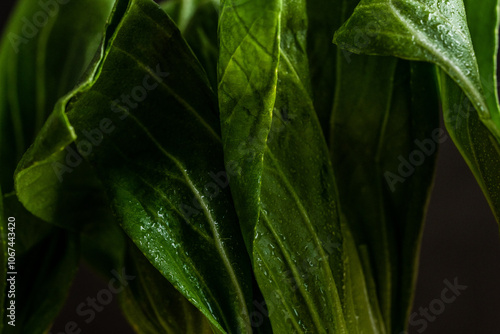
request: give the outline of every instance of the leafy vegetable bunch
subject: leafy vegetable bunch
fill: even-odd
[[[110,291],[118,294],[124,314],[138,333],[404,333],[413,296],[422,226],[434,173],[437,148],[448,136],[439,126],[440,104],[448,133],[471,168],[498,221],[500,210],[500,116],[496,79],[496,65],[499,7],[498,0],[222,0],[171,0],[158,5],[150,0],[20,0],[5,30],[0,53],[0,85],[1,237],[2,331],[6,333],[46,333],[61,308],[81,257],[110,279]],[[15,289],[15,327],[10,324],[11,285],[6,279],[13,256],[18,273]]]

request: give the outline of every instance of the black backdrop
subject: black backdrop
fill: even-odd
[[[431,200],[423,240],[419,276],[414,306],[415,324],[410,327],[409,334],[423,333],[430,334],[454,333],[500,333],[500,242],[497,225],[482,194],[473,177],[451,140],[447,140],[440,148],[436,181]],[[77,305],[86,301],[87,297],[95,297],[98,291],[106,287],[106,283],[83,264],[73,285],[65,307],[52,328],[52,334],[64,333],[66,323],[73,320],[79,323],[83,333],[102,334],[116,333],[125,334],[133,333],[121,314],[115,301],[98,314],[93,322],[87,325],[76,313]],[[446,285],[445,280],[467,286],[453,302],[445,305],[445,310],[439,311],[439,300]],[[2,31],[13,4],[14,0],[1,0],[0,27]],[[435,317],[428,313],[428,321],[423,313],[430,305],[441,314]]]

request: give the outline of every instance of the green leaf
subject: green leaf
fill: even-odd
[[[91,61],[101,41],[105,23],[114,1],[109,0],[103,1],[88,0],[62,4],[56,1],[19,1],[3,36],[0,54],[0,90],[5,93],[0,99],[0,158],[3,164],[0,182],[7,190],[12,190],[13,171],[21,156],[32,142],[58,99],[73,88]],[[39,220],[23,208],[13,193],[5,199],[5,214],[15,217],[17,222],[15,251],[18,275],[16,282],[16,327],[7,325],[5,333],[45,333],[63,306],[79,262],[79,237],[76,233],[63,231]],[[87,222],[101,216],[102,211],[95,210],[95,200],[103,193],[95,192],[96,184],[83,177],[81,173],[74,173],[72,181],[65,184],[66,193],[53,202],[53,216],[46,219],[70,229],[78,227],[83,221]],[[44,198],[39,195],[31,193],[38,201]],[[83,167],[78,171],[84,173],[87,169]],[[82,17],[82,11],[90,15]],[[69,206],[70,202],[78,205]]]
[[[58,142],[53,142],[53,138],[59,138],[69,146],[75,137],[74,130],[68,122],[63,112],[63,98],[55,107],[56,112],[50,116],[45,125],[46,131],[52,135],[34,143],[31,152],[35,152],[34,156],[28,154],[20,164],[16,173],[18,179],[24,180],[16,183],[16,190],[20,201],[32,213],[43,220],[72,231],[85,232],[93,227],[88,224],[106,224],[111,215],[107,198],[100,180],[96,178],[94,171],[87,161],[78,155],[76,146],[72,145],[58,151],[53,155],[51,150]],[[25,164],[33,164],[28,172],[24,169]],[[45,161],[38,165],[37,161]]]
[[[227,166],[228,169],[234,169],[238,176],[230,178],[232,192],[249,253],[252,254],[254,227],[259,218],[260,206],[260,191],[267,138],[272,124],[272,117],[276,96],[277,75],[278,71],[281,1],[277,0],[239,1],[227,0],[221,2],[221,11],[219,21],[219,55],[218,92],[221,120],[222,135],[226,165],[231,164],[237,167]]]
[[[372,265],[375,271],[380,306],[389,333],[393,295],[395,258],[394,257],[394,241],[391,237],[391,222],[386,219],[383,196],[385,181],[383,177],[384,171],[380,165],[379,159],[385,138],[384,129],[390,111],[396,60],[391,58],[359,57],[351,56],[350,63],[343,59],[337,69],[338,75],[336,98],[332,115],[331,140],[332,161],[338,182],[340,206],[352,231],[356,238],[356,244],[367,244],[370,250]]]
[[[438,106],[434,81],[434,73],[431,65],[411,64],[391,58],[349,55],[345,59],[339,49],[339,59],[337,89],[333,114],[331,143],[332,159],[337,177],[341,207],[358,246],[365,245],[369,251],[369,261],[374,271],[381,311],[384,316],[387,332],[404,330],[411,305],[415,279],[417,258],[425,211],[433,176],[438,143],[432,139],[438,126]],[[402,160],[414,159],[412,154],[422,155],[423,161],[417,166],[410,165],[409,175],[400,175]],[[416,141],[426,143],[429,152],[422,152]]]
[[[114,1],[108,0],[104,1],[87,0],[62,4],[50,1],[44,2],[20,1],[5,32],[0,53],[0,88],[7,93],[0,99],[0,127],[6,131],[0,131],[0,136],[6,135],[0,141],[0,158],[6,162],[6,168],[2,169],[1,182],[5,189],[11,189],[14,169],[22,154],[31,144],[43,123],[60,97],[73,89],[91,61],[102,39],[105,23]],[[44,220],[74,231],[82,229],[85,224],[105,214],[105,210],[101,204],[104,199],[102,188],[96,179],[88,176],[89,165],[85,165],[69,176],[64,184],[59,184],[59,192],[50,194],[38,193],[34,189],[20,198],[29,210],[41,213],[40,209],[31,206],[40,202],[40,196],[49,195],[52,206],[38,216]],[[30,35],[32,21],[45,15],[48,17],[45,24],[34,26]],[[82,10],[90,15],[81,18]],[[12,151],[12,147],[17,147],[16,152]]]
[[[346,276],[346,293],[345,304],[347,324],[349,333],[370,333],[379,334],[386,333],[386,329],[382,315],[379,307],[375,284],[374,284],[371,270],[367,270],[368,266],[361,259],[357,249],[356,243],[344,219],[343,229]]]
[[[48,224],[36,218],[25,210],[14,195],[7,195],[4,199],[4,216],[16,217],[15,230],[16,234],[15,247],[16,252],[15,271],[15,302],[16,308],[15,327],[8,324],[11,319],[3,317],[4,329],[2,333],[30,333],[37,334],[46,333],[64,305],[70,286],[78,267],[79,259],[79,248],[78,237],[76,233],[66,231]]]
[[[23,0],[18,3],[4,32],[0,49],[0,89],[3,93],[0,99],[0,159],[4,167],[0,176],[0,182],[7,193],[13,190],[13,172],[22,155],[30,145],[59,98],[73,89],[94,55],[101,40],[104,25],[115,0],[94,0],[72,1],[61,4],[57,1],[39,1]]]
[[[106,190],[116,216],[123,229],[157,269],[223,333],[250,332],[249,303],[251,276],[250,265],[232,205],[224,169],[215,98],[204,72],[173,23],[154,2],[147,0],[118,1],[108,28],[104,47],[89,73],[88,79],[75,92],[60,100],[35,143],[21,161],[16,178],[16,190],[24,196],[35,189],[44,189],[57,195],[59,181],[51,166],[56,162],[64,165],[69,154],[68,145],[74,143],[80,154],[90,161]],[[95,137],[86,136],[85,131],[92,133]]]
[[[500,24],[499,17],[499,4],[498,0],[485,0],[480,2],[468,0],[464,0],[464,3],[467,16],[467,20],[479,69],[483,90],[488,107],[492,111],[498,108],[497,71],[498,33]]]
[[[125,266],[135,278],[126,288],[124,292],[120,295],[122,308],[127,318],[138,334],[155,334],[159,333],[172,334],[213,334],[209,323],[204,315],[197,309],[162,276],[155,267],[154,268],[134,244],[130,244],[127,251],[127,258]]]
[[[500,161],[500,147],[497,141],[479,118],[468,98],[454,81],[450,78],[444,72],[440,71],[439,78],[444,119],[447,130],[475,177],[485,196],[492,210],[497,222],[500,222],[500,172],[498,168]]]
[[[500,222],[500,173],[497,167],[500,160],[500,148],[497,140],[480,121],[467,97],[452,80],[448,79],[444,74],[440,72],[441,93],[442,97],[444,118],[446,126],[457,147],[466,161],[483,191],[497,221]],[[499,20],[498,5],[498,0],[486,0],[476,4],[471,1],[464,1],[470,30],[476,54],[484,92],[489,106],[498,104],[497,79],[497,61]]]
[[[226,166],[231,173],[231,188],[247,246],[253,259],[254,271],[268,307],[274,333],[307,332],[322,333],[331,332],[346,333],[342,309],[343,289],[342,237],[336,209],[335,185],[327,148],[313,105],[306,49],[307,21],[306,3],[302,1],[290,3],[282,1],[252,2],[224,1],[222,5],[219,27],[220,50],[219,69],[219,99]]]
[[[437,64],[452,80],[447,79],[443,73],[439,74],[445,124],[450,135],[474,174],[486,197],[496,218],[500,223],[500,192],[498,188],[499,173],[496,165],[500,158],[498,129],[500,115],[496,90],[496,52],[498,48],[497,33],[499,28],[498,7],[497,1],[486,1],[478,5],[467,1],[467,8],[470,18],[466,22],[464,7],[460,1],[439,2],[438,5],[429,5],[430,0],[413,3],[393,0],[388,8],[388,1],[377,1],[365,0],[359,5],[355,13],[342,29],[337,32],[335,39],[338,44],[355,52],[374,54],[390,54],[409,59],[430,61]],[[371,28],[367,29],[366,22],[371,22]],[[468,24],[472,33],[472,42],[469,33]],[[461,88],[462,92],[456,89],[455,85]]]
[[[368,277],[367,282],[373,281],[378,294],[370,299],[379,303],[387,333],[403,331],[406,327],[413,300],[420,243],[427,202],[432,184],[438,143],[434,139],[438,126],[438,106],[433,66],[425,64],[416,64],[385,57],[354,56],[348,51],[339,49],[337,56],[337,88],[332,116],[331,143],[332,159],[337,178],[341,207],[358,248],[362,255],[365,268],[373,268],[374,278]],[[393,24],[384,4],[373,5],[373,11],[369,11],[366,2],[362,2],[354,11],[357,1],[343,1],[343,20],[354,12],[351,18],[335,37],[341,46],[352,50],[352,42],[364,53],[371,53],[385,37],[385,29],[391,29]],[[417,167],[406,161],[416,155],[424,157]],[[351,24],[361,17],[366,19],[361,27]],[[375,53],[383,52],[376,48]],[[397,45],[399,39],[392,42]]]
[[[362,0],[351,17],[335,35],[334,41],[341,47],[357,53],[384,55],[391,55],[411,60],[429,61],[436,64],[449,75],[464,91],[478,112],[479,117],[495,138],[500,142],[500,109],[493,99],[486,99],[481,82],[480,74],[473,46],[468,28],[463,2],[459,0],[441,1],[422,0],[416,1],[394,0]],[[489,26],[490,35],[495,27]],[[496,42],[492,48],[496,49]],[[495,57],[490,54],[490,58]]]
[[[332,153],[332,161],[337,178],[341,210],[346,216],[346,220],[356,239],[356,244],[367,244],[370,250],[372,265],[375,270],[380,305],[386,324],[390,327],[393,296],[392,292],[393,286],[395,240],[391,239],[391,222],[386,219],[383,194],[386,183],[383,177],[384,171],[380,165],[380,157],[385,139],[384,128],[389,117],[396,65],[396,59],[391,58],[351,56],[346,60],[340,51],[336,57],[340,57],[337,70],[337,88],[332,118],[330,145]],[[397,155],[392,158],[397,162]],[[401,136],[406,136],[403,130]]]

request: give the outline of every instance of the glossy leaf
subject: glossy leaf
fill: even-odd
[[[499,144],[485,126],[480,123],[475,111],[468,99],[456,86],[452,81],[448,79],[441,73],[440,77],[441,82],[444,118],[446,126],[456,145],[474,174],[488,201],[496,218],[500,223],[500,190],[498,186],[500,178],[500,173],[497,168],[500,157]],[[498,0],[486,0],[479,3],[466,0],[464,1],[470,30],[476,54],[484,92],[489,106],[498,104],[497,77],[497,62],[499,19]]]
[[[88,74],[88,78],[75,92],[60,100],[37,140],[21,161],[16,178],[16,188],[20,194],[39,188],[52,192],[57,192],[58,177],[52,169],[54,163],[65,164],[69,155],[68,146],[74,142],[79,153],[90,161],[106,189],[116,216],[124,230],[157,269],[223,333],[249,332],[249,301],[251,272],[227,186],[223,163],[215,98],[210,88],[205,74],[175,26],[156,4],[148,0],[118,1],[109,25],[101,58],[96,60]]]
[[[128,248],[125,267],[129,269],[131,275],[136,277],[126,288],[121,296],[121,304],[127,318],[138,334],[155,334],[159,333],[172,334],[212,334],[210,324],[202,313],[197,309],[162,276],[148,261],[135,245],[131,244]]]
[[[346,332],[346,327],[342,311],[343,289],[343,268],[340,224],[337,217],[335,185],[326,145],[313,105],[306,49],[307,13],[305,2],[239,2],[227,1],[222,3],[219,29],[220,46],[219,75],[219,99],[226,166],[231,173],[231,188],[247,245],[253,260],[255,274],[269,309],[274,333],[303,332]]]
[[[236,0],[221,1],[221,11],[219,21],[219,34],[218,93],[225,161],[228,169],[234,169],[232,165],[237,165],[235,172],[239,176],[230,178],[232,192],[249,252],[252,253],[254,230],[255,225],[259,218],[260,211],[259,207],[264,155],[267,139],[272,123],[272,115],[275,102],[280,41],[279,43],[281,0],[240,1]]]
[[[500,221],[500,172],[498,168],[500,161],[500,146],[489,130],[483,125],[468,98],[452,79],[448,77],[446,73],[439,72],[441,96],[444,118],[447,130],[464,159],[473,173],[489,204],[497,221]]]
[[[464,0],[464,3],[467,16],[467,20],[478,64],[485,99],[490,110],[491,111],[498,109],[497,70],[498,34],[500,24],[499,19],[499,4],[498,0],[487,0],[479,2],[475,2],[470,0]]]
[[[421,0],[417,1],[397,0],[362,0],[351,17],[341,29],[336,33],[334,41],[341,47],[357,53],[384,55],[391,55],[412,60],[428,61],[436,64],[454,79],[471,101],[478,112],[479,117],[496,139],[500,142],[500,109],[493,99],[486,99],[481,82],[480,74],[472,42],[468,28],[463,1],[459,0],[441,1]],[[490,27],[491,34],[494,27]]]

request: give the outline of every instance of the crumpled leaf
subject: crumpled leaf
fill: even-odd
[[[102,39],[106,21],[114,1],[87,0],[63,4],[55,2],[46,7],[32,1],[20,1],[4,34],[0,56],[0,89],[6,93],[0,100],[0,128],[0,136],[7,136],[0,139],[0,160],[7,162],[2,170],[2,185],[7,192],[12,191],[13,172],[22,155],[31,144],[59,98],[73,89],[91,61]],[[87,176],[87,166],[83,166],[67,178],[67,182],[58,184],[57,200],[52,201],[53,205],[38,216],[44,220],[74,231],[79,230],[86,224],[103,214],[102,206],[103,194],[97,181]],[[28,34],[26,18],[40,17],[37,13],[48,13],[47,23],[39,28],[34,26],[32,34]],[[40,194],[33,190],[26,198],[21,198],[29,210],[41,212],[39,208],[34,209],[30,205],[40,202]],[[82,9],[88,14],[81,18]],[[11,151],[13,147],[17,147],[16,152]]]
[[[3,333],[46,333],[63,306],[79,262],[80,254],[79,235],[73,232],[68,232],[40,220],[24,209],[12,191],[14,170],[23,153],[31,144],[57,99],[72,89],[90,62],[100,42],[105,22],[114,1],[103,1],[88,0],[62,4],[55,2],[19,1],[3,34],[0,50],[0,141],[0,160],[2,164],[0,179],[1,187],[9,193],[5,197],[3,226],[8,216],[16,218],[16,236],[15,241],[17,278],[16,283],[16,326],[5,325]],[[2,295],[6,282],[4,272],[2,278]],[[2,239],[8,235],[6,230],[2,230]],[[2,324],[11,320],[2,316]],[[90,16],[81,17],[82,9]],[[63,211],[58,211],[62,220]],[[80,218],[89,218],[88,213]],[[65,207],[65,211],[76,209]],[[7,267],[2,264],[2,271]]]
[[[0,179],[4,192],[8,193],[13,190],[13,171],[23,154],[33,141],[59,98],[74,88],[83,73],[91,61],[101,40],[106,20],[111,10],[114,0],[94,0],[72,1],[62,4],[56,1],[42,1],[47,5],[42,6],[39,1],[21,0],[17,5],[4,31],[0,49],[0,90],[2,94],[0,101],[0,160],[3,166]],[[46,16],[46,21],[35,22],[35,16],[40,19]],[[82,16],[83,11],[86,15]]]
[[[173,23],[152,1],[146,0],[118,1],[109,24],[104,44],[81,86],[59,101],[37,140],[21,161],[16,177],[16,189],[21,196],[35,189],[56,193],[60,175],[53,172],[53,166],[56,162],[63,170],[80,168],[69,164],[67,159],[87,157],[104,186],[116,216],[123,229],[156,268],[192,303],[207,317],[214,327],[225,333],[250,332],[249,312],[251,291],[251,272],[235,213],[233,211],[224,170],[215,98],[204,72]],[[71,144],[75,145],[78,152],[69,150]]]

